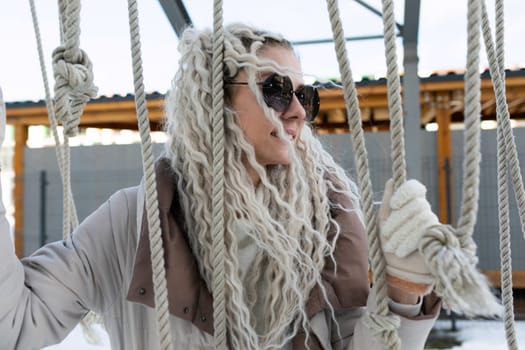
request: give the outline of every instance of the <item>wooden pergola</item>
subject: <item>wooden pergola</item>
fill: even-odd
[[[439,169],[439,216],[441,222],[446,223],[453,221],[447,212],[447,202],[451,201],[450,194],[446,187],[446,166],[451,160],[452,153],[450,127],[451,123],[461,123],[463,119],[464,78],[462,74],[450,73],[420,79],[420,124],[422,128],[429,123],[438,123],[438,129],[436,133],[437,141]],[[15,219],[15,245],[18,256],[22,256],[23,248],[23,235],[24,151],[28,136],[28,127],[34,125],[49,125],[46,106],[43,100],[36,102],[19,102],[7,104],[7,123],[15,127],[15,140],[13,166],[15,175],[14,193]],[[100,97],[88,103],[81,119],[80,128],[89,127],[123,129],[138,129],[133,95],[126,96]],[[366,80],[356,83],[360,104],[363,127],[367,131],[389,130],[389,121],[386,80]],[[349,132],[343,92],[340,88],[329,87],[320,89],[321,106],[319,115],[314,124],[318,134]],[[525,70],[506,71],[506,94],[511,118],[525,120]],[[487,73],[483,73],[481,85],[481,119],[486,120],[496,120],[496,103],[491,80]],[[160,130],[163,118],[164,96],[158,92],[147,95],[147,104],[152,130]],[[525,288],[525,272],[515,272],[514,285],[519,288]],[[499,285],[499,273],[489,276],[495,285]]]

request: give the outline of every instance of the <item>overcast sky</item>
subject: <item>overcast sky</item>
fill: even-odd
[[[81,29],[81,46],[88,54],[94,65],[95,82],[101,95],[124,94],[133,91],[127,17],[127,0],[90,0],[82,2]],[[0,81],[6,101],[16,101],[40,99],[44,97],[44,93],[28,0],[0,0]],[[435,70],[462,69],[466,64],[466,1],[448,0],[421,0],[419,43],[419,65],[420,75],[424,76]],[[224,17],[226,22],[243,21],[280,32],[292,40],[323,39],[332,36],[325,2],[321,0],[224,0]],[[141,0],[139,4],[145,83],[147,90],[165,92],[177,67],[178,56],[176,51],[177,39],[157,0]],[[505,43],[507,67],[515,68],[525,66],[525,47],[523,39],[525,32],[525,0],[512,0],[505,3],[506,22]],[[365,75],[380,76],[384,74],[385,64],[382,40],[349,42],[348,48],[352,70],[356,80]],[[351,0],[340,0],[340,6],[347,36],[382,34],[381,19]],[[338,77],[338,69],[332,44],[299,47],[304,71],[319,78]],[[51,53],[59,44],[56,1],[36,0],[46,60],[48,75],[52,76]],[[192,21],[199,27],[210,27],[212,22],[212,0],[187,0]],[[396,2],[397,22],[403,23],[403,2]],[[377,0],[367,0],[369,4],[380,9],[382,4]],[[398,59],[402,59],[401,42],[398,41]],[[482,67],[486,66],[485,55],[482,51]],[[493,0],[486,3],[492,13]]]

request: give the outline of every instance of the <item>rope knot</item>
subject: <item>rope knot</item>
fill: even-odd
[[[455,233],[455,229],[449,225],[438,224],[430,226],[426,231],[421,239],[419,248],[420,252],[424,257],[431,273],[438,276],[445,272],[451,284],[456,287],[460,283],[462,270],[464,266],[471,265],[468,259],[462,251],[459,241]]]
[[[438,224],[428,227],[420,241],[419,250],[425,261],[429,270],[436,279],[436,293],[443,298],[446,308],[469,317],[478,316],[489,316],[500,315],[502,308],[490,290],[490,286],[484,276],[478,271],[469,251],[462,247],[456,231],[451,225]]]
[[[424,234],[421,239],[420,249],[428,244],[440,244],[440,245],[452,248],[460,248],[460,243],[456,235],[455,230],[452,226],[448,225],[440,224],[435,224],[427,228]]]
[[[78,50],[77,55],[67,54],[66,48],[60,45],[53,53],[53,67],[55,79],[55,91],[57,118],[64,125],[64,133],[69,136],[75,136],[78,131],[78,126],[83,109],[86,103],[97,94],[97,89],[93,84],[94,77],[92,69],[92,64],[87,54],[82,50]]]

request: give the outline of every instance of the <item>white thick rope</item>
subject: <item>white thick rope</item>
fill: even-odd
[[[404,138],[403,115],[401,93],[401,87],[399,75],[399,69],[397,63],[395,26],[394,5],[392,0],[382,1],[383,11],[384,44],[385,48],[385,56],[387,68],[387,95],[389,110],[391,139],[392,169],[394,184],[394,189],[399,188],[407,179],[406,168]]]
[[[523,188],[518,157],[510,123],[510,117],[506,101],[505,92],[504,52],[503,48],[504,36],[504,14],[502,1],[496,1],[496,49],[493,42],[485,3],[482,4],[482,27],[494,92],[496,96],[496,106],[498,122],[498,196],[500,243],[501,273],[501,284],[504,309],[504,320],[506,339],[508,348],[514,350],[518,349],[515,330],[512,287],[512,266],[510,240],[509,207],[507,178],[508,180],[508,167],[510,163],[514,190],[519,209],[522,232],[525,232],[524,217]]]
[[[483,33],[489,62],[489,66],[493,82],[493,87],[495,92],[498,117],[498,121],[501,121],[501,126],[505,137],[506,153],[507,160],[510,165],[510,171],[515,197],[518,207],[519,216],[524,236],[525,236],[525,191],[520,169],[521,169],[510,121],[510,115],[505,94],[505,75],[503,63],[503,39],[498,37],[503,35],[502,24],[497,25],[496,37],[498,46],[498,50],[497,55],[494,51],[491,36],[490,27],[486,13],[485,7],[483,5]],[[498,0],[496,14],[498,15],[497,22],[503,22],[503,6]],[[497,68],[499,64],[499,71]]]
[[[363,210],[365,215],[366,233],[368,237],[371,265],[376,293],[376,299],[377,309],[376,314],[368,314],[367,324],[374,327],[373,333],[379,336],[383,344],[389,349],[400,349],[401,344],[395,327],[397,323],[388,306],[386,275],[386,265],[379,241],[379,233],[373,204],[371,179],[369,169],[361,116],[355,85],[349,63],[338,5],[336,0],[327,0],[327,6],[332,29],[336,53],[344,91],[346,107],[357,169],[357,180],[361,195]]]
[[[214,0],[213,48],[212,57],[212,119],[211,123],[213,155],[212,166],[213,181],[212,186],[212,243],[213,271],[211,285],[213,296],[214,340],[215,348],[219,350],[227,350],[227,342],[226,308],[225,291],[226,287],[225,274],[225,249],[224,232],[225,228],[224,221],[224,124],[223,58],[224,54],[223,5],[222,0]]]
[[[451,309],[470,316],[481,314],[486,315],[499,314],[499,306],[492,295],[484,277],[475,267],[475,245],[471,239],[472,229],[464,235],[459,242],[467,242],[459,245],[452,227],[444,225],[435,225],[430,227],[422,238],[420,251],[427,262],[428,268],[437,280],[436,292],[443,297],[446,305]],[[404,143],[399,72],[397,64],[395,36],[395,24],[393,0],[383,0],[383,13],[388,93],[391,127],[393,170],[394,182],[397,188],[406,181]],[[479,3],[475,0],[470,0],[469,5],[469,72],[476,72],[468,75],[474,77],[467,80],[471,90],[479,90],[479,77],[477,60],[479,56]],[[479,181],[479,133],[474,130],[468,135],[473,135],[467,143],[469,148],[467,155],[468,171],[469,176],[465,182],[469,190],[476,189]],[[476,119],[479,114],[479,106],[476,113],[476,98],[479,105],[479,93],[474,91],[470,99],[468,113]],[[477,211],[477,192],[474,196],[474,203],[467,207],[468,216],[475,218]],[[474,299],[470,294],[474,292],[478,293]],[[479,125],[470,123],[475,127],[479,129]],[[469,195],[469,203],[473,200]],[[451,275],[449,270],[456,272]],[[473,228],[473,222],[468,224]]]
[[[77,134],[81,114],[86,103],[96,95],[97,90],[93,83],[92,65],[86,53],[79,48],[80,24],[80,0],[61,0],[59,4],[59,9],[62,45],[56,48],[53,53],[53,68],[55,80],[55,111],[57,120],[64,126],[63,134],[64,138],[62,158],[63,168],[63,181],[64,217],[63,225],[64,237],[68,236],[72,228],[70,224],[71,220],[70,206],[67,205],[70,191],[70,152],[68,138]]]
[[[30,0],[29,2],[37,46],[38,55],[45,92],[46,105],[51,128],[55,143],[55,150],[63,187],[63,206],[64,210],[63,219],[63,239],[67,239],[71,231],[78,226],[78,218],[70,183],[69,154],[69,146],[66,141],[62,146],[59,139],[55,114],[55,106],[52,100],[49,85],[48,77],[44,59],[41,36],[38,21],[34,0]],[[100,344],[101,340],[96,331],[92,328],[92,324],[98,321],[98,316],[91,312],[89,312],[80,323],[86,340],[91,344]],[[62,11],[68,5],[64,2],[59,2],[59,7]],[[61,39],[63,36],[62,34],[63,28],[61,15],[60,19]]]
[[[480,0],[468,0],[468,7],[467,30],[467,70],[464,78],[465,82],[464,95],[465,102],[464,113],[465,118],[463,179],[462,200],[460,215],[457,226],[456,234],[464,251],[472,258],[473,264],[477,263],[476,254],[476,246],[472,238],[478,210],[480,163],[481,159],[480,150],[480,113],[481,109],[480,100],[480,84],[481,80],[479,72],[480,32]]]
[[[75,136],[78,131],[78,126],[83,109],[86,103],[92,98],[96,96],[97,90],[93,83],[93,75],[91,62],[87,54],[79,48],[80,24],[80,0],[62,0],[59,9],[62,26],[62,45],[55,49],[53,53],[53,65],[55,80],[55,94],[56,112],[57,120],[62,122],[64,127],[64,134],[71,136]]]
[[[504,121],[497,108],[497,118],[498,122],[497,135],[498,175],[498,199],[499,229],[501,272],[501,291],[504,308],[504,327],[507,346],[509,350],[518,350],[514,320],[514,308],[512,284],[512,270],[509,205],[508,192],[508,163],[505,136],[502,125]],[[498,83],[498,89],[502,89],[503,94],[505,94],[504,50],[503,4],[496,3],[496,45],[495,49],[497,58],[497,67],[501,80],[497,83],[493,81],[494,86]],[[488,15],[487,15],[485,3],[483,1],[482,20],[484,31],[488,30],[489,35],[490,33]],[[487,56],[495,52],[489,48],[487,50]],[[485,41],[489,39],[485,34]]]
[[[77,227],[71,225],[71,207],[68,202],[69,195],[67,194],[72,193],[71,180],[70,150],[69,143],[69,138],[64,135],[62,149],[62,164],[64,170],[62,176],[63,194],[63,239],[67,239],[72,231]]]
[[[70,225],[70,206],[66,203],[67,194],[71,192],[70,175],[70,159],[69,136],[64,126],[63,129],[63,145],[61,146],[62,162],[62,166],[64,170],[62,177],[63,197],[63,239],[68,239],[70,232],[75,228]],[[57,88],[59,80],[63,86],[67,86],[67,77],[58,77],[54,69],[59,66],[55,64],[55,57],[53,57],[53,68],[55,75],[55,112],[58,117],[58,121],[64,125],[68,117],[67,93],[66,88]],[[70,3],[69,0],[59,1],[60,41],[63,45],[66,34],[67,9]],[[72,18],[78,18],[76,15]],[[80,9],[78,5],[76,9]],[[52,56],[55,56],[54,51]],[[78,40],[79,36],[76,37]],[[77,14],[79,15],[79,10]]]
[[[433,275],[437,277],[436,293],[443,297],[445,305],[448,309],[467,316],[472,317],[480,315],[489,317],[500,316],[502,312],[502,307],[491,291],[490,286],[486,278],[477,268],[476,244],[472,238],[478,209],[480,163],[481,159],[480,150],[480,86],[479,63],[480,39],[480,24],[481,4],[479,0],[469,0],[468,4],[467,37],[467,71],[465,75],[465,116],[464,171],[462,201],[460,217],[456,229],[446,225],[439,225],[429,229],[421,244],[420,249]]]
[[[136,107],[141,144],[142,157],[146,203],[146,210],[149,233],[149,239],[152,265],[154,294],[157,329],[161,350],[169,350],[173,349],[169,317],[168,292],[166,278],[163,242],[161,231],[153,153],[150,132],[150,128],[143,77],[138,9],[137,0],[128,0],[128,7],[130,34]]]
[[[63,152],[57,129],[57,121],[56,121],[54,104],[52,100],[44,57],[41,37],[34,0],[29,0],[30,7],[35,35],[39,60],[45,93],[45,97],[48,116],[52,133],[55,143],[55,148],[57,160],[59,166],[59,170],[62,180],[64,177],[64,171]],[[64,207],[69,207],[69,214],[71,227],[75,227],[78,226],[78,218],[71,188],[69,186],[69,191],[63,191],[63,193],[69,194],[68,198],[64,203]],[[70,231],[63,229],[63,236],[65,239]],[[64,221],[64,227],[66,226]]]

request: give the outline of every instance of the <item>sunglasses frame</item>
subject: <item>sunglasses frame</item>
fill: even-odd
[[[297,97],[306,114],[306,119],[308,122],[312,122],[318,114],[320,106],[320,100],[317,87],[312,85],[302,85],[298,90],[293,90],[293,85],[289,76],[273,73],[263,81],[254,83],[262,86],[262,92],[264,100],[267,106],[281,113],[287,110],[292,102],[294,94]],[[233,85],[249,85],[249,82],[227,81],[224,84]],[[308,94],[312,95],[309,101],[310,103],[305,103],[305,96]],[[274,92],[270,90],[277,85],[281,85],[282,87]]]

